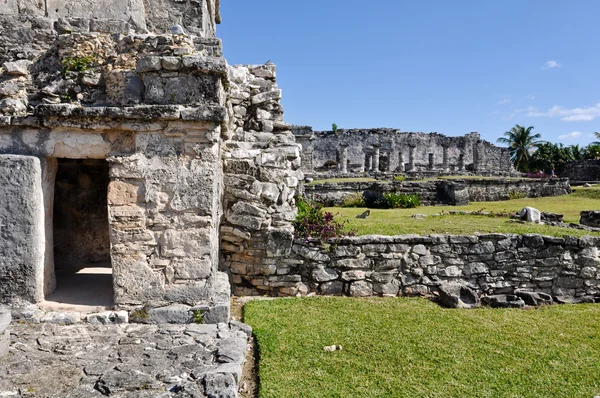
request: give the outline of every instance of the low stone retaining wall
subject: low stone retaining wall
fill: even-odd
[[[561,176],[567,177],[571,180],[576,181],[596,181],[600,180],[600,160],[583,160],[581,161],[575,161],[566,163],[561,174]]]
[[[568,179],[553,178],[549,179],[465,179],[393,182],[354,182],[328,183],[303,186],[304,194],[309,197],[313,197],[329,205],[340,205],[350,194],[362,193],[366,196],[379,196],[386,192],[415,193],[420,196],[423,205],[434,205],[443,204],[458,205],[467,204],[471,201],[483,202],[490,201],[509,200],[509,192],[519,192],[528,197],[559,196],[569,194],[571,191]]]
[[[7,355],[9,350],[10,342],[10,333],[8,327],[12,319],[11,316],[11,312],[9,308],[4,306],[0,306],[0,358]]]
[[[579,214],[581,215],[580,220],[580,224],[587,226],[596,228],[600,227],[600,211],[583,211]]]
[[[512,293],[517,289],[537,291],[559,296],[577,296],[592,295],[600,292],[600,237],[562,238],[535,235],[484,234],[473,236],[449,236],[443,235],[421,236],[412,235],[396,236],[368,236],[345,238],[330,246],[314,242],[295,242],[291,256],[282,262],[259,268],[232,271],[244,282],[234,288],[245,294],[295,295],[313,292],[325,295],[374,296],[425,295],[435,292],[444,281],[464,283],[481,295]]]

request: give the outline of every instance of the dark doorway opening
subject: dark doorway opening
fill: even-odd
[[[56,310],[71,310],[83,312],[94,312],[112,307],[113,293],[108,216],[107,197],[109,178],[109,168],[107,160],[87,159],[59,159],[54,189],[53,224],[54,252],[54,263],[57,289],[46,297],[46,307]]]

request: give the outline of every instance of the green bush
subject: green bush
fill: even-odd
[[[67,71],[78,72],[82,72],[88,70],[92,68],[95,61],[95,56],[88,56],[84,57],[66,57],[62,59],[63,72],[69,72]]]
[[[385,209],[408,208],[415,208],[420,206],[420,199],[418,194],[408,194],[392,192],[388,192],[383,194],[383,196],[378,198],[372,202],[370,207],[381,208]]]
[[[516,189],[509,190],[507,194],[510,200],[521,199],[526,198],[527,196],[527,192],[521,191],[515,188]]]
[[[350,195],[345,198],[342,204],[342,207],[350,208],[351,207],[365,207],[366,205],[364,197],[362,193],[357,192]]]
[[[296,238],[301,238],[307,240],[311,238],[318,239],[322,241],[339,238],[345,236],[353,236],[357,233],[353,231],[346,232],[344,224],[336,221],[334,217],[333,213],[324,211],[321,205],[301,198],[297,198],[296,202],[298,209],[298,214],[293,224],[295,229],[295,234]]]
[[[398,176],[394,176],[394,181],[398,182],[402,182],[406,181],[406,176],[402,175],[396,175]]]

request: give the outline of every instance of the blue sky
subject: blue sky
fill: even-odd
[[[225,0],[220,2],[223,22],[218,29],[218,36],[223,40],[225,56],[230,64],[261,64],[270,60],[278,66],[278,84],[282,88],[286,122],[294,124],[311,125],[317,130],[329,130],[334,122],[341,128],[393,127],[406,131],[438,132],[450,135],[461,135],[474,131],[493,142],[515,124],[535,127],[545,140],[570,144],[587,144],[595,139],[592,132],[600,131],[600,43],[598,29],[599,0],[343,0]]]

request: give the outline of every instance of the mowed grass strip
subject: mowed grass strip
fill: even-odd
[[[447,213],[452,210],[477,211],[481,210],[489,212],[502,213],[517,212],[527,206],[535,207],[541,211],[563,214],[565,222],[579,223],[581,210],[600,210],[600,190],[594,189],[578,189],[572,194],[563,196],[536,198],[527,198],[514,200],[491,202],[474,202],[466,206],[424,206],[412,209],[371,209],[370,218],[357,220],[356,216],[367,210],[363,208],[344,208],[338,207],[325,209],[334,213],[339,221],[347,221],[347,228],[356,230],[359,235],[368,235],[372,234],[385,235],[418,234],[424,235],[433,234],[458,234],[489,233],[493,232],[523,234],[531,233],[554,236],[580,236],[589,235],[596,236],[600,234],[575,229],[554,227],[543,225],[516,223],[505,217],[497,217],[470,215],[453,215],[433,216],[443,211]],[[424,219],[417,219],[410,217],[416,214],[424,214],[430,216]]]
[[[591,397],[600,395],[600,305],[554,306],[532,310],[500,310],[496,309],[456,310],[444,309],[426,299],[388,298],[355,299],[351,298],[306,298],[257,301],[246,303],[244,320],[254,328],[259,350],[260,398],[300,397]],[[342,351],[325,352],[322,347],[336,344],[344,346]]]

